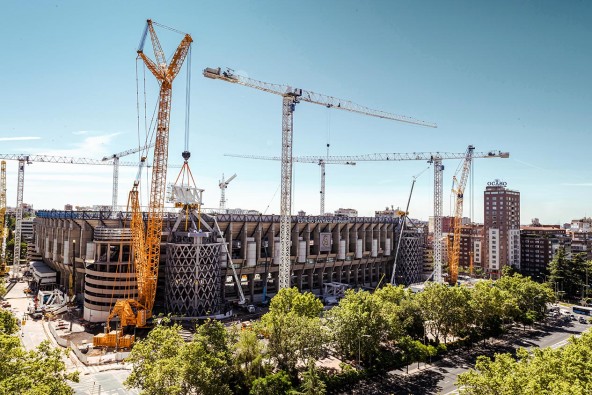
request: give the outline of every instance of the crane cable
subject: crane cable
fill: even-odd
[[[405,213],[402,218],[400,230],[396,248],[393,269],[391,276],[391,284],[396,286],[396,270],[398,257],[403,233],[408,215],[409,206],[413,191],[416,180],[424,173],[431,168],[431,163],[429,166],[416,175],[411,178],[413,178],[411,187],[406,208]]]
[[[188,52],[186,62],[187,73],[186,90],[186,102],[185,129],[185,133],[184,150],[188,152],[189,150],[189,138],[190,116],[190,101],[191,79],[191,45],[189,45]]]

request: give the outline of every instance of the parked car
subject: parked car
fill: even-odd
[[[579,322],[583,324],[586,324],[587,322],[585,318],[581,316],[579,318]]]

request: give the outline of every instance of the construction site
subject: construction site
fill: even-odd
[[[189,57],[193,38],[185,33],[170,60],[165,56],[155,29],[158,24],[148,19],[137,52],[138,59],[159,84],[157,115],[142,145],[99,159],[3,153],[0,210],[0,230],[5,228],[6,188],[6,160],[18,162],[17,206],[15,211],[14,258],[9,274],[12,284],[26,279],[34,301],[27,312],[33,317],[58,318],[67,313],[86,325],[105,324],[92,340],[95,347],[127,349],[133,347],[135,328],[151,328],[156,317],[170,315],[177,320],[189,322],[205,318],[226,319],[239,313],[254,314],[281,289],[291,287],[314,293],[327,305],[335,304],[348,288],[373,290],[388,283],[407,286],[428,281],[457,283],[463,196],[473,160],[481,158],[509,158],[509,153],[498,151],[476,152],[472,145],[460,153],[426,152],[329,156],[293,156],[293,118],[296,105],[308,103],[382,119],[433,128],[435,124],[362,106],[348,101],[302,89],[259,81],[236,74],[231,69],[205,68],[202,75],[206,78],[239,85],[280,96],[282,103],[282,152],[276,157],[229,154],[247,159],[280,161],[281,172],[280,213],[274,214],[228,209],[225,204],[225,191],[236,175],[220,180],[220,203],[217,209],[204,209],[203,190],[196,185],[189,165],[191,156],[186,144],[181,167],[168,163],[170,113],[176,111],[172,101],[172,83]],[[409,201],[406,208],[388,215],[365,217],[329,214],[325,212],[325,164],[355,165],[360,162],[419,161],[430,164],[433,170],[433,235],[428,235],[426,227],[413,224],[408,217]],[[89,210],[38,210],[36,215],[25,261],[20,259],[23,228],[23,196],[25,188],[25,166],[33,162],[105,166],[113,166],[113,196],[111,204]],[[293,163],[308,163],[321,166],[319,215],[294,215],[292,207]],[[443,163],[447,160],[461,161],[460,173],[455,177],[454,232],[451,242],[442,234],[443,196]],[[131,186],[126,209],[118,205],[119,165],[139,169],[135,180],[124,180]],[[140,206],[142,169],[151,171],[148,206]],[[169,167],[180,167],[176,182],[167,184],[166,174]],[[141,162],[119,162],[121,158],[138,153]],[[152,43],[154,60],[144,53],[145,42]],[[429,248],[431,269],[427,274],[424,269]],[[189,133],[186,120],[186,142]]]

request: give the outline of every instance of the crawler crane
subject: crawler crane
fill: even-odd
[[[122,327],[129,325],[144,327],[151,316],[155,299],[162,233],[164,204],[166,191],[166,177],[168,158],[169,129],[173,81],[178,74],[190,50],[192,39],[189,34],[185,34],[168,64],[153,25],[163,26],[148,19],[137,53],[147,68],[153,74],[160,86],[157,123],[154,150],[148,214],[146,230],[144,232],[144,223],[139,202],[139,175],[128,198],[132,213],[131,229],[134,266],[136,271],[138,291],[138,299],[122,299],[117,301],[109,317],[119,316]],[[154,62],[144,54],[144,44],[149,33],[156,60]],[[95,344],[107,346],[117,345],[117,336],[120,332],[116,331],[115,336],[102,339],[94,339]],[[105,332],[110,330],[108,321]]]

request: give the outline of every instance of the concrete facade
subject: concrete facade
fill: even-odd
[[[46,263],[58,272],[57,283],[66,290],[69,279],[72,274],[77,299],[84,304],[84,319],[96,322],[104,321],[111,307],[118,298],[135,296],[135,273],[130,261],[132,255],[129,228],[129,213],[59,211],[39,211],[35,223],[35,249]],[[291,284],[302,290],[322,295],[324,283],[344,283],[356,288],[371,287],[387,283],[393,268],[399,218],[292,216],[291,254],[292,267]],[[276,254],[279,249],[279,215],[267,215],[217,214],[216,218],[221,232],[217,241],[227,245],[245,297],[252,304],[271,298],[276,293],[279,282]],[[421,273],[426,232],[406,231],[400,254],[404,259],[400,261],[397,271],[402,283],[414,282]],[[177,213],[168,213],[164,219],[160,266],[154,311],[165,312],[166,267],[167,238],[177,218]],[[238,301],[238,291],[229,262],[221,255],[219,266],[222,271],[220,276],[220,300],[227,304]],[[213,222],[206,216],[203,222],[213,228]]]

